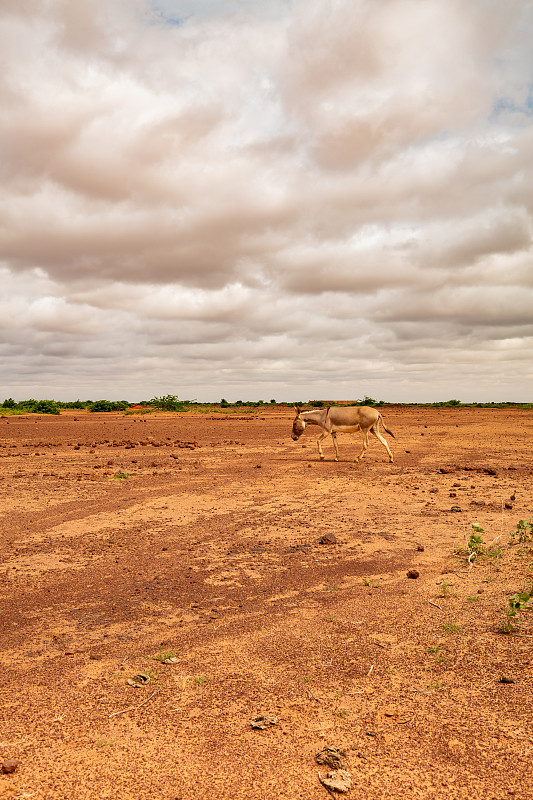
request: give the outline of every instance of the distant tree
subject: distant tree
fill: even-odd
[[[24,411],[31,413],[52,414],[59,415],[60,411],[56,402],[52,400],[40,400],[38,401],[32,398],[31,399],[18,403],[16,407]]]
[[[92,401],[83,401],[79,400],[73,401],[57,401],[57,407],[65,409],[83,409],[89,406]]]
[[[12,398],[8,398],[3,401],[2,406],[4,408],[15,408],[16,404],[14,400]]]
[[[119,401],[100,400],[93,402],[89,403],[88,407],[90,412],[106,412],[121,411],[126,409],[130,405],[128,401]]]
[[[185,407],[185,401],[180,401],[178,397],[174,395],[167,395],[158,398],[154,398],[150,401],[150,405],[152,405],[163,410],[170,411],[183,411]]]

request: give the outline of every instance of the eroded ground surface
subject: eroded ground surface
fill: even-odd
[[[0,417],[0,688],[0,760],[18,759],[17,771],[0,777],[0,797],[51,799],[267,800],[329,797],[317,778],[330,768],[315,764],[315,755],[327,745],[342,748],[353,783],[349,798],[533,798],[533,613],[520,612],[521,624],[511,636],[498,633],[510,596],[526,584],[533,560],[532,543],[508,547],[509,531],[533,514],[532,414],[519,410],[411,409],[391,407],[384,412],[396,463],[389,465],[384,448],[374,439],[362,464],[351,462],[360,445],[354,436],[339,436],[341,462],[318,461],[315,442],[318,429],[308,429],[298,443],[290,441],[291,409],[239,415],[201,414],[134,416],[69,412],[59,416]],[[474,559],[471,567],[453,553],[467,541],[473,522],[482,526],[485,541],[502,547],[500,557]],[[277,723],[256,731],[249,722],[260,715],[273,715]],[[418,579],[406,578],[410,568],[419,571]]]

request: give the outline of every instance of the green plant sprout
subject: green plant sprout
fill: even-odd
[[[491,558],[501,557],[501,549],[492,544],[487,546],[483,538],[485,531],[478,523],[472,523],[470,535],[465,548],[455,548],[455,554],[465,556],[467,563],[471,566],[475,558],[483,556],[487,556]]]
[[[166,651],[159,651],[157,655],[149,658],[155,661],[162,663],[175,663],[177,660],[176,656],[176,652],[172,650]]]
[[[452,623],[446,623],[443,625],[443,629],[445,632],[454,633],[462,633],[462,631],[459,627]]]
[[[515,530],[511,531],[509,535],[509,544],[513,545],[518,543],[521,544],[529,542],[533,542],[533,520],[525,521],[527,520],[519,520],[516,526]]]
[[[526,590],[513,594],[509,599],[506,611],[506,620],[500,628],[501,633],[509,634],[515,631],[520,623],[518,616],[519,612],[526,610],[532,610],[531,598],[532,586]]]

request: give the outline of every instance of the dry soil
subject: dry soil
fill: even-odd
[[[330,443],[322,463],[315,448],[318,429],[309,428],[296,444],[290,438],[293,411],[281,408],[250,413],[201,413],[134,415],[64,412],[59,416],[3,416],[0,420],[0,688],[0,763],[16,759],[16,770],[0,776],[0,797],[42,800],[204,800],[329,800],[321,781],[330,768],[315,762],[323,747],[339,747],[353,783],[347,798],[533,799],[533,612],[519,611],[514,633],[501,634],[510,596],[531,582],[533,542],[509,545],[509,532],[533,516],[532,413],[518,410],[385,408],[395,464],[374,438],[362,463],[352,462],[361,445],[357,436],[339,436],[340,462],[335,464]],[[482,540],[497,550],[468,560],[466,545],[474,524],[483,527]],[[250,721],[268,714],[274,723],[255,730]]]

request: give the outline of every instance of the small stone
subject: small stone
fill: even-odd
[[[254,719],[250,722],[251,727],[255,729],[266,729],[268,726],[277,724],[278,720],[276,716],[269,714],[265,714],[267,715],[262,715]]]
[[[420,552],[424,552],[425,549],[423,545],[419,544],[418,546],[417,544],[417,551]]]
[[[418,578],[420,573],[415,569],[409,569],[407,572],[407,577],[411,579],[416,579]]]
[[[318,540],[319,545],[320,544],[335,544],[337,543],[337,539],[335,535],[331,533],[328,533],[324,535]]]
[[[316,754],[315,758],[316,764],[323,764],[334,769],[343,769],[344,767],[343,757],[346,757],[346,752],[337,747],[327,747]]]
[[[1,772],[4,774],[10,774],[14,773],[18,766],[20,762],[16,759],[7,759],[2,763]]]
[[[343,793],[348,792],[352,785],[352,779],[350,773],[343,769],[339,769],[328,773],[325,778],[320,779],[322,784],[331,790]]]
[[[514,684],[515,682],[515,680],[511,678],[505,676],[501,676],[499,682],[502,684]]]

